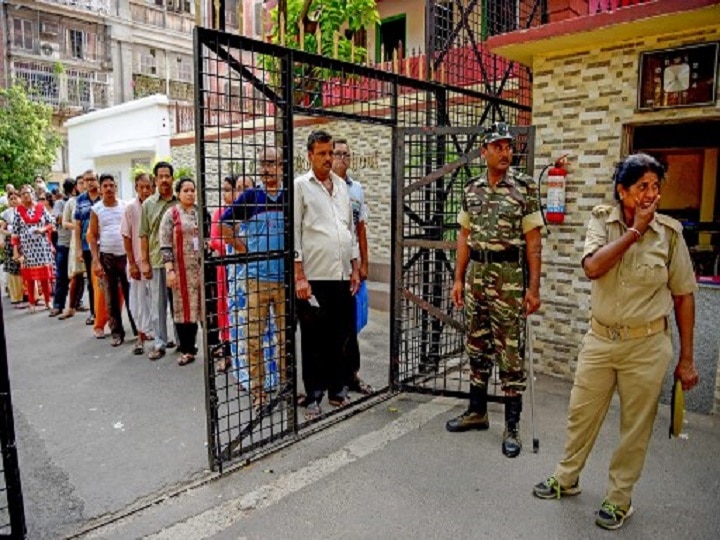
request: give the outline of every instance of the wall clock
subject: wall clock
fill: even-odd
[[[715,103],[718,62],[718,42],[645,52],[641,54],[639,66],[638,110],[651,110],[672,107],[695,106]]]

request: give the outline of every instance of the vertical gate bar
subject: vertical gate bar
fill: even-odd
[[[389,383],[392,390],[396,391],[400,390],[399,378],[400,374],[402,321],[403,258],[403,200],[402,195],[405,179],[404,170],[405,152],[404,154],[405,130],[394,125],[392,129],[392,152],[391,175],[392,180],[391,189],[391,244],[393,252],[391,260],[391,267],[392,285],[390,289],[390,300],[392,308],[392,316],[390,322],[390,352]]]
[[[435,20],[436,0],[429,0],[426,2],[425,25],[425,32],[426,40],[425,47],[426,53],[425,64],[426,62],[425,73],[427,77],[427,80],[432,80],[432,68],[435,49],[435,34],[436,30],[435,25]]]
[[[205,63],[202,55],[203,47],[203,41],[200,35],[200,30],[196,27],[194,31],[195,79],[196,171],[198,202],[198,206],[202,215],[202,226],[199,232],[201,245],[205,246],[205,239],[210,238],[210,224],[204,196],[206,187],[205,140],[205,109],[204,104],[205,84]],[[209,350],[207,335],[207,325],[203,324],[204,371],[205,383],[206,421],[208,449],[208,462],[211,470],[218,468],[222,473],[222,461],[216,458],[218,449],[216,438],[218,428],[217,407],[217,391],[215,386],[214,371],[211,367],[212,356]],[[215,308],[211,305],[213,294],[207,289],[211,286],[205,278],[205,269],[206,261],[204,248],[201,252],[201,280],[204,285],[201,289],[201,305],[205,306],[206,313]]]
[[[294,83],[293,70],[294,62],[292,50],[288,50],[286,55],[281,59],[281,75],[283,94],[281,103],[277,103],[277,107],[282,107],[283,171],[283,186],[286,190],[288,204],[285,240],[287,242],[285,252],[285,263],[286,267],[285,276],[291,282],[285,284],[289,295],[288,303],[289,309],[286,320],[292,321],[291,331],[287,331],[287,323],[285,335],[286,372],[289,365],[292,365],[292,402],[290,406],[292,413],[292,423],[291,430],[297,436],[298,428],[297,376],[295,276],[294,269],[294,203],[294,177],[294,136],[293,132],[294,112]]]
[[[8,510],[10,520],[11,536],[15,538],[25,538],[26,530],[22,489],[17,453],[8,366],[7,347],[5,336],[4,316],[1,301],[0,303],[0,445],[5,481]]]

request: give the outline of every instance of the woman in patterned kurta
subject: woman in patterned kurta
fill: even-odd
[[[160,248],[167,275],[167,285],[173,289],[173,316],[179,341],[178,350],[182,355],[177,363],[182,366],[194,361],[197,351],[196,340],[198,324],[202,317],[201,302],[201,255],[199,241],[199,226],[198,213],[195,203],[196,195],[194,181],[188,178],[181,178],[175,187],[180,203],[167,211],[162,219],[160,227]]]
[[[14,258],[14,250],[11,239],[16,212],[16,209],[19,204],[19,195],[15,192],[10,192],[8,196],[9,207],[0,214],[0,231],[4,236],[4,269],[6,273],[8,289],[12,305],[16,308],[24,307],[23,302],[24,289],[21,274],[20,264]]]
[[[39,281],[45,301],[46,309],[50,309],[51,283],[53,276],[54,258],[48,232],[53,231],[53,219],[42,203],[33,204],[31,188],[24,186],[20,191],[21,201],[14,218],[12,239],[14,250],[14,256],[21,266],[21,274],[26,287],[29,300],[31,313],[35,311],[35,281]]]

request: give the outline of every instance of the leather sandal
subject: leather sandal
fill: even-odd
[[[189,364],[195,361],[195,357],[194,355],[189,353],[186,353],[181,355],[177,362],[179,366],[184,366]]]

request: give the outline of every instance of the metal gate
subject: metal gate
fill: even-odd
[[[3,310],[0,302],[0,449],[2,453],[2,459],[0,475],[0,538],[24,538],[26,533],[23,499],[15,436],[13,413],[9,381]]]
[[[460,397],[467,397],[469,390],[469,364],[464,353],[464,316],[462,311],[454,308],[450,297],[454,279],[456,243],[459,227],[457,217],[462,201],[463,189],[468,181],[484,172],[480,157],[480,140],[484,129],[477,127],[398,128],[394,132],[395,221],[394,226],[394,285],[392,344],[392,378],[395,388],[400,391]],[[511,127],[516,140],[513,167],[533,174],[534,127]],[[491,399],[500,401],[499,382],[495,376],[492,381]]]
[[[394,130],[400,127],[424,130],[433,125],[476,125],[495,120],[514,122],[529,112],[529,106],[476,90],[475,85],[455,87],[379,70],[200,27],[195,32],[196,84],[196,161],[198,172],[198,202],[204,214],[201,236],[206,247],[203,260],[204,301],[207,317],[204,327],[206,390],[208,418],[208,457],[211,468],[221,470],[225,464],[240,463],[291,442],[389,396],[391,388],[407,382],[407,377],[398,378],[399,369],[394,369],[386,385],[370,397],[355,396],[351,406],[327,411],[318,419],[305,421],[298,406],[301,365],[296,356],[295,307],[293,256],[293,178],[306,171],[302,131],[315,122],[330,130],[333,123],[359,123],[387,128],[387,133],[374,143],[389,149]],[[244,212],[222,199],[236,176],[249,182],[268,181],[268,148],[282,156],[274,165],[283,182],[284,202],[277,207],[282,220],[273,247],[260,251],[228,248],[219,231],[246,240],[251,233],[242,230]],[[407,142],[405,156],[422,164],[413,174],[450,161],[450,146],[439,146],[439,141],[458,139],[429,132]],[[273,297],[259,309],[257,297],[249,298],[255,285],[246,270],[257,263],[283,265],[281,281],[262,288]],[[249,390],[258,368],[248,370],[251,355],[263,365],[260,375],[267,399],[255,401]],[[442,285],[434,282],[410,291],[434,305],[439,301],[428,296],[430,288]],[[438,201],[428,198],[421,210],[421,219],[428,219]],[[387,177],[398,173],[396,158],[387,162]],[[401,332],[393,332],[393,350],[400,350]],[[389,211],[394,224],[399,220],[396,204]],[[426,257],[425,268],[431,273],[433,263]],[[252,343],[258,344],[250,355],[245,348]],[[393,321],[403,329],[406,321]],[[248,299],[255,303],[248,311]]]

